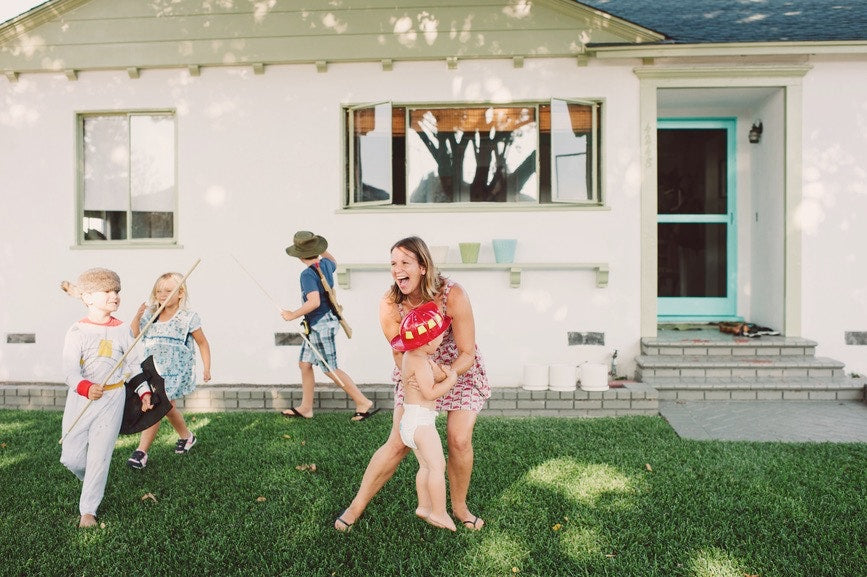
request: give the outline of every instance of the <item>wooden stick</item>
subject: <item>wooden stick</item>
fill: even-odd
[[[194,263],[187,273],[183,276],[177,287],[173,290],[142,329],[139,334],[125,352],[112,369],[106,376],[101,384],[104,387],[116,370],[121,367],[125,359],[142,338],[153,322],[157,319],[167,303],[173,298],[184,284],[186,280],[192,273],[202,260],[199,257]],[[66,432],[59,440],[59,444],[62,444],[64,440],[75,426],[94,400],[88,398],[88,401]]]
[[[328,372],[333,374],[335,379],[341,388],[346,389],[346,385],[342,381],[335,371],[332,369],[318,349],[310,342],[303,330],[299,332],[302,338],[322,362],[328,370]],[[281,313],[284,310],[263,286],[241,262],[232,254],[233,258],[244,271],[259,288],[266,297],[271,300]]]
[[[335,379],[340,386],[345,390],[346,386],[342,381],[339,376],[336,372],[327,362],[324,357],[320,352],[311,342],[304,333],[302,330],[299,334],[300,334],[309,347],[313,350],[316,355],[325,366],[327,368],[329,373],[333,374]]]
[[[338,301],[336,295],[327,280],[319,265],[319,261],[313,265],[318,274],[322,284],[327,294],[328,299],[332,306],[333,310],[345,332],[348,338],[352,338],[352,330],[345,318],[343,314],[343,308]]]
[[[231,256],[236,262],[248,276],[259,288],[268,299],[277,307],[278,311],[282,313],[283,309],[279,304],[263,286],[259,282],[245,266],[233,255]]]

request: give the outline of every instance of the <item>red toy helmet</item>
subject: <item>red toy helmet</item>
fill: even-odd
[[[394,350],[401,352],[416,349],[425,345],[432,341],[447,330],[451,323],[451,317],[440,314],[437,304],[432,300],[409,311],[402,320],[399,334],[389,342]]]

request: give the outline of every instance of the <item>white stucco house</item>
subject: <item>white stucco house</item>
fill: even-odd
[[[297,229],[325,235],[341,267],[339,297],[355,333],[338,344],[342,366],[361,384],[387,383],[392,361],[377,321],[377,301],[390,283],[389,248],[408,234],[449,249],[441,268],[468,290],[475,311],[478,338],[493,386],[520,386],[525,364],[608,362],[616,349],[621,374],[634,375],[644,339],[654,338],[661,324],[744,320],[816,343],[816,354],[839,360],[847,373],[867,373],[867,7],[854,0],[807,4],[799,11],[781,0],[745,4],[710,0],[593,0],[474,0],[459,6],[452,2],[298,2],[275,0],[51,0],[0,25],[0,200],[0,382],[61,382],[60,352],[65,331],[83,312],[58,286],[91,266],[118,270],[123,282],[121,318],[130,319],[159,274],[201,263],[189,280],[191,302],[211,343],[215,383],[299,383],[293,325],[283,322],[274,305],[298,306],[300,263],[283,252]],[[517,239],[514,263],[495,263],[492,239]],[[480,242],[478,264],[462,264],[458,243]]]

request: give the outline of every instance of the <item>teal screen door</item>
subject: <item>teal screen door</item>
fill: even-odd
[[[662,119],[658,120],[657,215],[658,262],[657,273],[658,315],[661,321],[692,320],[720,320],[736,318],[736,251],[734,186],[735,118],[716,119]]]

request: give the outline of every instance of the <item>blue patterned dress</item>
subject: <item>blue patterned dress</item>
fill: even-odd
[[[192,392],[196,386],[194,369],[196,348],[192,333],[202,326],[198,313],[180,308],[170,320],[163,322],[157,320],[150,327],[143,338],[146,349],[146,355],[153,355],[156,369],[164,379],[166,395],[171,401],[180,398]],[[141,330],[146,326],[154,312],[148,309],[142,316],[139,325]]]

